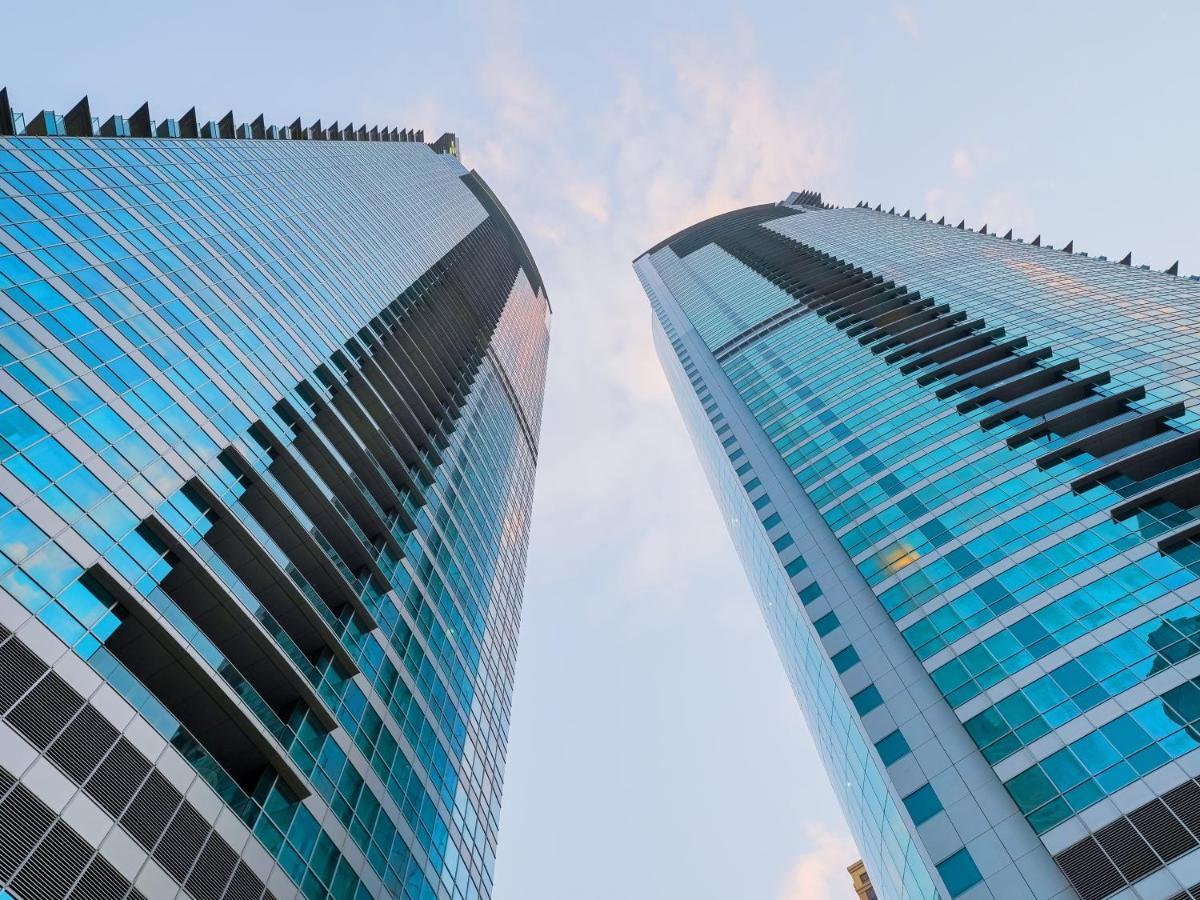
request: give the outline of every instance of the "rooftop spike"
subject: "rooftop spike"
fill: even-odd
[[[889,209],[888,213],[892,215],[896,214],[895,213],[895,208],[893,205],[893,207]]]
[[[1008,240],[1012,240],[1013,236],[1013,232],[1011,228],[1010,228],[1003,237],[1003,239]]]
[[[130,115],[127,121],[129,132],[131,137],[143,138],[151,136],[151,120],[148,102],[144,102],[134,113]]]
[[[982,227],[979,233],[984,235],[988,234],[988,227],[986,223],[982,226]]]
[[[341,141],[343,138],[342,132],[336,119],[329,127],[327,130],[327,139],[333,141]]]
[[[88,98],[86,94],[64,117],[65,132],[67,136],[94,137],[94,130]]]
[[[51,136],[60,134],[57,118],[53,111],[43,110],[26,122],[25,134],[36,136]]]
[[[957,227],[960,230],[965,230],[965,219],[961,220]]]
[[[911,210],[906,210],[904,214],[903,215],[904,218],[909,218],[911,217],[910,212],[911,214]]]
[[[325,132],[322,128],[320,119],[317,119],[310,128],[310,136],[312,140],[324,140],[326,137]]]
[[[122,116],[113,115],[109,117],[100,127],[100,135],[106,137],[129,137],[131,136],[127,120]]]
[[[15,119],[13,115],[6,88],[0,88],[0,137],[5,135],[12,136],[16,134]]]
[[[1041,246],[1041,235],[1039,234],[1031,243],[1032,246]]]
[[[455,133],[445,133],[430,145],[432,150],[436,153],[450,155],[457,159],[461,158],[459,154],[459,147]]]
[[[1178,275],[1179,265],[1178,259],[1167,269],[1165,270],[1165,274],[1176,276]]]
[[[944,216],[940,217],[936,224],[941,225],[945,225],[945,218]]]
[[[881,204],[877,204],[875,211],[882,212],[882,209]]]
[[[924,211],[920,216],[919,221],[927,221],[927,215]]]
[[[1063,252],[1070,253],[1074,253],[1073,244],[1073,239],[1062,248]]]
[[[1132,260],[1132,255],[1130,251],[1126,256],[1119,261],[1119,265],[1131,266]]]
[[[250,132],[253,139],[265,139],[266,135],[266,131],[265,122],[263,114],[259,114],[250,124]]]
[[[302,126],[301,119],[298,117],[292,124],[290,127],[292,140],[304,140],[308,138]]]
[[[183,138],[199,138],[199,132],[195,107],[193,107],[178,120],[179,136]]]
[[[235,137],[235,126],[233,112],[229,111],[218,123],[218,135],[222,138],[228,138],[230,139]]]

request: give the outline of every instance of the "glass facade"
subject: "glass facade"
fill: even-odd
[[[634,262],[665,335],[661,355],[736,539],[785,593],[751,580],[881,897],[925,896],[902,876],[915,871],[929,890],[949,897],[1200,896],[1200,490],[1200,438],[1195,411],[1200,281],[1019,241],[864,207],[835,208],[808,193],[708,220],[669,238]],[[864,768],[881,773],[879,794],[906,837],[888,852],[878,807],[863,811],[864,786],[841,771],[860,741],[869,748]],[[798,639],[778,626],[780,616],[792,616]],[[831,719],[839,723],[837,743],[825,736]]]
[[[413,132],[212,123],[94,120],[41,114],[54,128],[21,128],[1,95],[0,264],[0,887],[21,900],[55,897],[310,897],[474,900],[490,897],[551,311],[537,269],[512,221],[482,179],[460,165],[452,135],[429,147]]]

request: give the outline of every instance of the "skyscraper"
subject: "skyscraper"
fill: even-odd
[[[651,302],[657,348],[764,614],[880,897],[1003,897],[1200,897],[1200,422],[1195,401],[1200,398],[1200,282],[1166,273],[1033,243],[866,206],[834,209],[807,192],[703,221],[651,249],[634,263]]]
[[[540,274],[512,220],[481,178],[461,165],[453,134],[427,145],[420,132],[349,126],[198,121],[195,112],[154,122],[146,105],[129,117],[92,118],[86,99],[68,113],[18,117],[0,90],[0,890],[20,900],[142,898],[379,897],[476,899],[490,896],[550,317]]]

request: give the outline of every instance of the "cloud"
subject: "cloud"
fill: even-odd
[[[954,152],[951,159],[951,168],[955,175],[961,178],[971,178],[975,173],[975,167],[970,154],[966,149],[959,148]]]
[[[847,867],[860,857],[851,839],[819,825],[809,824],[804,829],[805,843],[811,847],[795,859],[777,896],[778,900],[842,900],[852,893]]]
[[[606,223],[610,221],[608,193],[602,185],[595,183],[578,183],[569,188],[568,192],[574,205],[579,211],[601,223]]]
[[[753,34],[744,29],[727,43],[694,38],[675,41],[666,53],[674,88],[665,101],[649,99],[636,83],[625,81],[607,125],[627,222],[640,241],[639,251],[673,232],[706,217],[743,205],[781,199],[792,189],[811,187],[820,189],[837,169],[844,130],[836,102],[841,89],[833,73],[802,91],[784,92],[756,59]]]
[[[657,62],[660,78],[652,94],[631,77],[619,57],[597,70],[594,103],[569,104],[539,71],[538,57],[523,50],[519,29],[497,32],[490,55],[477,63],[478,85],[490,102],[485,121],[452,112],[474,164],[504,200],[538,260],[555,312],[532,537],[529,591],[569,596],[588,613],[633,634],[677,618],[681,602],[700,615],[737,619],[742,608],[754,609],[743,584],[728,584],[729,558],[713,551],[729,545],[708,488],[675,407],[651,341],[650,308],[630,265],[634,257],[674,231],[719,212],[784,198],[791,189],[827,187],[838,175],[843,132],[836,75],[798,92],[775,83],[757,57],[753,33],[744,27],[727,40],[670,39]],[[547,140],[556,128],[573,135],[571,142]]]
[[[900,26],[912,39],[917,40],[921,38],[921,27],[915,12],[910,6],[904,5],[898,5],[893,10],[894,16],[897,22]]]
[[[530,58],[515,47],[498,44],[484,61],[481,72],[481,89],[495,104],[501,123],[508,128],[525,133],[545,133],[553,130],[563,111],[562,104],[547,84],[538,77]]]

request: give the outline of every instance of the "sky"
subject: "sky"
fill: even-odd
[[[543,274],[555,313],[494,900],[828,900],[853,897],[844,867],[858,858],[653,354],[648,307],[629,262],[661,238],[708,215],[814,188],[841,206],[864,200],[1048,242],[1164,268],[1179,258],[1182,273],[1200,272],[1197,86],[1200,6],[1194,4],[994,3],[632,2],[385,3],[378,0],[47,3],[6,8],[1,77],[18,111],[67,110],[86,92],[95,114],[129,113],[147,99],[157,119],[197,106],[202,118],[319,119],[457,132],[464,162],[485,176],[520,225]]]

